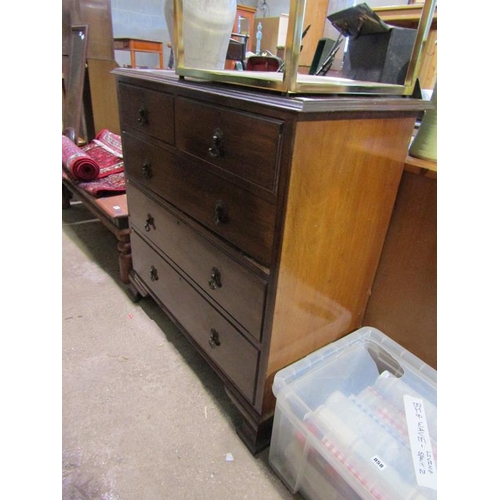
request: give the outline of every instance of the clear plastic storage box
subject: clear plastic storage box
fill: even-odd
[[[313,353],[277,373],[273,385],[273,392],[277,399],[269,457],[270,464],[292,492],[299,492],[307,499],[432,499],[437,498],[437,416],[436,371],[381,332],[373,328],[365,327]]]

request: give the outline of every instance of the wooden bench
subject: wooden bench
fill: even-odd
[[[70,200],[75,196],[81,201],[83,205],[101,221],[107,229],[113,233],[118,242],[117,246],[119,263],[120,279],[124,284],[129,284],[129,273],[132,268],[132,261],[130,243],[130,233],[127,201],[126,194],[115,195],[97,198],[88,193],[83,189],[72,182],[69,178],[63,177],[62,182],[62,209],[69,209],[71,206]],[[63,133],[75,142],[76,137],[73,129],[66,129]]]

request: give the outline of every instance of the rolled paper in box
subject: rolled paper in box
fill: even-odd
[[[88,181],[94,180],[98,178],[100,171],[99,165],[92,158],[76,145],[67,137],[63,135],[62,138],[62,163],[64,168],[74,177],[79,180]]]
[[[432,94],[431,101],[434,105],[434,109],[425,111],[425,113],[418,131],[410,147],[409,152],[410,156],[431,161],[437,161],[437,81]]]

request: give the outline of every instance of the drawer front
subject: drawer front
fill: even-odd
[[[187,99],[179,98],[176,102],[176,145],[179,149],[205,160],[222,169],[274,193],[276,191],[283,122],[214,106],[207,105]]]
[[[151,90],[143,89],[130,85],[124,84],[120,84],[119,91],[121,128],[130,127],[169,144],[174,144],[174,100],[172,95]]]
[[[127,197],[131,223],[134,228],[158,247],[178,266],[187,274],[214,300],[250,333],[258,340],[260,340],[266,288],[266,283],[253,273],[245,268],[191,227],[170,212],[156,203],[129,183],[127,190]]]
[[[151,290],[203,350],[220,368],[232,381],[249,401],[253,403],[253,399],[258,359],[258,351],[219,313],[136,233],[132,231],[131,236],[132,251],[134,258],[134,269]]]
[[[270,266],[276,211],[275,205],[255,195],[198,167],[195,163],[124,132],[122,136],[126,174],[131,179],[157,194],[210,229],[265,266]]]

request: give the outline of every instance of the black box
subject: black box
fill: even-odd
[[[397,84],[404,84],[407,71],[416,36],[416,30],[412,29],[393,27],[389,32],[362,36],[356,39],[349,39],[342,69],[342,76],[350,79]]]
[[[393,27],[386,24],[365,4],[361,4],[354,7],[329,15],[328,18],[334,27],[347,37],[347,47],[340,76],[350,79],[403,85],[416,38],[417,29]]]

